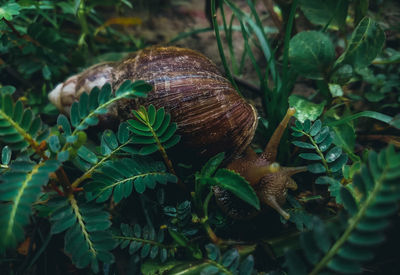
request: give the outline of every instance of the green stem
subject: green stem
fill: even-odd
[[[288,92],[287,85],[288,73],[289,69],[288,64],[288,57],[290,40],[293,27],[293,24],[296,11],[298,3],[298,0],[294,0],[291,6],[291,8],[288,21],[285,32],[284,44],[283,59],[283,73],[282,77],[281,96],[281,101],[285,101],[287,105],[287,102]],[[286,107],[280,107],[285,110],[288,108]]]
[[[208,206],[210,201],[214,194],[212,190],[208,193],[208,194],[204,202],[203,206],[203,210],[205,221],[209,220],[208,219]]]
[[[77,202],[73,194],[71,194],[68,196],[68,200],[69,200],[72,207],[74,213],[77,219],[79,225],[83,234],[85,240],[88,246],[89,251],[93,254],[92,255],[96,257],[97,253],[97,251],[96,251],[93,243],[88,232],[85,224],[84,219],[81,214],[79,210],[80,210]]]
[[[71,135],[72,136],[76,135],[80,130],[77,129],[81,129],[83,125],[84,125],[86,120],[90,118],[98,115],[97,112],[97,111],[101,109],[105,109],[106,107],[114,102],[119,100],[131,94],[131,92],[127,92],[113,98],[106,102],[100,105],[81,121],[75,128]],[[65,143],[65,144],[61,150],[59,151],[63,151],[67,150],[68,147],[71,146],[71,143]]]
[[[208,259],[205,261],[215,266],[221,271],[222,271],[224,275],[234,275],[234,273],[233,273],[228,269],[224,266],[220,264],[219,263],[209,259]]]
[[[81,176],[75,180],[72,184],[73,189],[74,188],[78,187],[80,183],[82,183],[85,179],[90,178],[93,172],[112,156],[122,148],[131,142],[132,138],[131,138],[126,142],[124,143],[119,146],[108,155],[102,159],[88,170]]]
[[[349,220],[349,224],[347,228],[341,236],[331,248],[327,253],[323,259],[319,262],[309,274],[310,275],[317,275],[329,262],[337,253],[341,247],[347,240],[352,232],[356,227],[363,217],[369,206],[374,203],[376,197],[380,191],[384,181],[387,168],[386,166],[378,180],[375,183],[374,188],[367,199],[362,205],[356,216],[355,216]]]
[[[330,170],[327,162],[323,154],[318,145],[314,140],[311,135],[303,131],[300,132],[302,133],[309,138],[310,141],[315,148],[316,151],[321,158],[322,163],[324,166],[327,172],[328,176],[332,176],[332,174]]]
[[[236,58],[232,42],[232,31],[231,26],[232,28],[232,22],[234,15],[232,15],[232,17],[230,21],[230,28],[227,27],[226,19],[224,10],[224,6],[223,1],[220,6],[220,10],[223,21],[223,25],[226,38],[228,45],[230,57],[232,64],[232,68],[235,75],[237,72],[237,65]]]
[[[236,83],[233,78],[227,63],[220,35],[219,30],[218,23],[217,25],[216,19],[215,0],[211,0],[211,9],[212,21],[217,42],[219,52],[222,63],[226,74],[231,83],[234,87],[238,94],[242,96],[242,95]]]
[[[85,0],[80,0],[77,16],[81,26],[82,32],[81,36],[78,43],[80,47],[84,42],[86,37],[88,37],[88,42],[91,50],[94,50],[94,45],[92,39],[91,33],[90,33],[86,17],[86,5]]]
[[[211,241],[215,244],[219,244],[223,241],[219,238],[218,238],[208,223],[206,222],[207,223],[203,223],[203,226]]]
[[[132,242],[134,241],[138,241],[138,242],[150,244],[156,246],[163,248],[170,249],[174,247],[175,246],[171,246],[165,245],[161,243],[151,240],[144,239],[140,238],[124,236],[113,236],[114,239],[123,240],[128,240]]]

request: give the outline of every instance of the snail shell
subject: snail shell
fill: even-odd
[[[90,92],[93,87],[100,87],[109,81],[114,91],[126,80],[144,80],[152,84],[154,88],[145,99],[123,99],[110,106],[110,111],[103,120],[109,125],[116,125],[120,122],[132,117],[131,111],[138,108],[140,104],[147,105],[152,104],[157,108],[164,107],[171,115],[172,120],[178,124],[178,133],[182,136],[180,147],[188,152],[193,152],[201,158],[208,158],[219,152],[225,151],[228,156],[238,155],[242,153],[252,140],[257,124],[257,114],[253,106],[247,103],[235,90],[227,79],[222,76],[215,64],[203,55],[193,50],[175,47],[150,47],[132,54],[120,62],[110,62],[97,64],[80,73],[69,78],[63,83],[59,84],[49,95],[49,100],[63,112],[68,114],[72,103],[78,100],[82,92]]]

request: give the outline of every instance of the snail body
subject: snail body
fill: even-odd
[[[230,162],[226,167],[237,172],[247,179],[256,191],[261,201],[274,208],[288,219],[288,214],[280,207],[285,201],[287,188],[293,188],[295,182],[289,177],[293,174],[304,170],[304,168],[283,168],[275,163],[276,153],[279,141],[294,110],[289,111],[269,142],[263,154],[259,156],[249,148],[257,126],[257,113],[254,107],[246,102],[235,90],[227,79],[222,76],[214,63],[200,53],[189,49],[173,47],[150,47],[132,54],[119,62],[106,62],[95,65],[76,75],[70,77],[65,82],[58,85],[49,95],[49,99],[61,112],[69,114],[72,103],[78,100],[82,92],[90,92],[92,88],[102,86],[106,83],[110,83],[114,91],[126,80],[144,80],[152,84],[154,88],[145,99],[122,99],[110,106],[107,116],[101,119],[104,124],[113,125],[132,117],[131,111],[141,105],[148,105],[152,104],[157,108],[164,107],[171,115],[171,119],[178,124],[178,132],[182,137],[180,146],[190,152],[194,152],[194,156],[205,159],[223,151],[229,156]],[[223,200],[223,192],[215,191],[217,199]]]

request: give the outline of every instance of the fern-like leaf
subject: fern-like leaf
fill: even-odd
[[[24,236],[24,231],[23,227],[28,224],[31,213],[31,205],[38,197],[41,191],[41,187],[47,183],[49,178],[49,174],[53,172],[59,167],[60,163],[54,160],[49,160],[36,165],[33,161],[14,161],[10,166],[9,170],[1,177],[0,190],[0,253],[4,252],[7,248],[15,248],[18,242],[22,240]]]
[[[341,148],[337,146],[331,146],[333,142],[333,131],[328,126],[324,126],[320,120],[316,120],[312,125],[308,119],[303,123],[296,121],[296,125],[291,128],[295,131],[291,134],[296,137],[306,137],[309,142],[299,141],[293,141],[292,143],[299,148],[315,150],[312,152],[299,153],[299,157],[303,158],[303,159],[316,162],[308,165],[308,169],[311,173],[320,174],[324,173],[327,175],[317,178],[316,183],[319,184],[328,184],[331,196],[335,197],[337,203],[342,203],[339,195],[340,183],[339,181],[342,176],[342,169],[346,164],[348,160],[347,154],[343,153]]]
[[[352,186],[358,196],[354,196],[350,188],[342,186],[340,190],[340,195],[348,215],[347,222],[343,221],[327,226],[320,219],[315,219],[313,231],[301,235],[300,241],[307,263],[292,250],[287,256],[287,264],[290,274],[306,274],[311,270],[310,274],[318,274],[324,270],[330,270],[337,273],[346,274],[360,273],[363,262],[370,260],[374,256],[370,247],[384,241],[384,230],[390,223],[390,217],[397,211],[400,198],[400,154],[396,153],[394,147],[390,146],[378,154],[374,152],[370,152],[367,164],[363,165],[360,172],[354,176]]]
[[[102,135],[101,140],[100,148],[100,152],[94,152],[86,147],[80,147],[77,153],[77,158],[74,159],[75,163],[81,170],[85,171],[84,174],[75,180],[72,185],[73,187],[77,187],[80,183],[87,179],[91,177],[93,173],[101,167],[111,158],[116,155],[137,154],[138,150],[133,147],[132,142],[132,136],[128,129],[128,123],[124,122],[119,125],[118,132],[116,133],[109,129],[105,130]]]
[[[113,194],[114,201],[118,203],[120,201],[124,198],[127,198],[132,192],[133,188],[139,193],[143,193],[148,188],[153,189],[157,183],[165,184],[169,182],[177,183],[177,179],[176,176],[165,172],[165,167],[163,163],[151,161],[145,158],[138,158],[132,159],[127,158],[123,159],[119,159],[106,162],[98,172],[94,173],[91,181],[84,186],[85,190],[92,193],[93,196],[97,198],[97,202],[104,202]]]
[[[168,228],[176,231],[181,233],[186,236],[191,236],[195,235],[198,231],[198,229],[194,227],[192,220],[192,207],[190,201],[186,201],[179,203],[176,207],[170,206],[163,207],[163,211],[166,216],[170,217],[170,221],[168,223]]]
[[[71,257],[73,264],[80,269],[91,265],[92,270],[97,273],[99,269],[99,261],[106,263],[113,263],[114,257],[109,251],[114,248],[116,244],[112,238],[112,234],[108,230],[111,225],[109,213],[103,211],[101,207],[96,204],[82,202],[71,194],[66,198],[59,198],[53,202],[55,209],[50,218],[52,223],[51,233],[56,234],[67,230],[64,238],[65,250]]]
[[[207,264],[202,268],[201,274],[218,274],[231,275],[235,274],[242,275],[249,275],[253,274],[254,270],[254,257],[251,255],[247,256],[243,261],[240,261],[240,257],[239,253],[237,249],[231,249],[227,251],[222,255],[219,249],[216,245],[212,244],[208,244],[206,247],[208,258],[206,261]]]
[[[139,254],[142,259],[149,257],[154,260],[159,255],[161,262],[165,262],[169,255],[173,253],[173,247],[163,244],[164,240],[164,230],[160,229],[157,234],[154,228],[147,226],[141,227],[140,225],[136,224],[132,227],[122,223],[121,228],[122,235],[118,236],[112,236],[119,242],[119,246],[123,249],[129,246],[129,254]]]
[[[127,121],[130,125],[129,129],[134,135],[133,143],[143,145],[139,152],[141,155],[149,155],[159,150],[163,154],[165,150],[177,144],[180,140],[180,136],[176,135],[177,125],[176,123],[171,123],[171,115],[165,112],[164,108],[157,109],[152,105],[150,105],[147,110],[144,106],[140,106],[139,110],[135,111],[132,111],[137,120],[132,119]]]
[[[23,103],[19,100],[14,104],[10,93],[2,93],[0,96],[0,140],[8,145],[12,150],[21,150],[29,145],[36,150],[40,147],[38,141],[43,140],[48,133],[43,127],[39,117],[34,117],[33,112],[29,109],[24,109]]]
[[[74,102],[71,107],[70,120],[65,116],[63,115],[58,116],[57,124],[63,129],[66,140],[66,145],[64,145],[63,150],[65,150],[67,144],[71,144],[72,144],[78,140],[78,133],[83,130],[87,129],[90,126],[98,125],[99,120],[98,116],[106,114],[110,105],[116,101],[125,98],[145,97],[152,88],[152,86],[143,81],[137,81],[132,83],[128,80],[122,84],[114,94],[112,92],[111,84],[106,84],[100,89],[95,86],[89,94],[83,93],[78,102]]]

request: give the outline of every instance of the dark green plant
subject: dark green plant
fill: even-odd
[[[286,265],[290,274],[318,274],[326,269],[344,274],[352,274],[361,272],[362,263],[372,259],[374,254],[371,250],[372,246],[378,245],[384,241],[384,230],[390,225],[390,219],[398,209],[398,202],[400,198],[400,190],[398,182],[400,175],[399,171],[400,161],[399,154],[395,152],[392,145],[378,153],[370,151],[367,163],[363,165],[360,172],[355,175],[350,186],[340,186],[340,196],[347,216],[331,224],[326,223],[315,217],[314,230],[304,233],[300,238],[300,242],[306,261],[299,257],[295,251],[288,252]]]
[[[148,257],[154,260],[158,255],[161,262],[165,262],[169,254],[173,254],[174,252],[173,247],[168,246],[163,244],[164,240],[164,229],[160,229],[157,233],[154,228],[147,226],[141,227],[140,225],[136,224],[132,227],[126,224],[121,223],[121,231],[122,235],[116,235],[112,237],[117,241],[119,246],[123,249],[129,246],[129,254],[132,255],[136,253],[140,255],[140,258],[144,259]]]
[[[29,274],[42,271],[119,274],[256,274],[255,265],[260,272],[282,272],[285,267],[289,274],[361,273],[365,264],[374,272],[382,266],[380,259],[373,260],[374,254],[390,252],[388,262],[398,255],[378,247],[386,238],[391,239],[399,220],[391,218],[397,213],[400,199],[399,178],[400,154],[390,145],[377,154],[369,148],[385,147],[384,142],[398,144],[399,117],[398,112],[399,54],[396,50],[398,30],[386,17],[382,7],[391,1],[340,0],[246,1],[240,4],[230,0],[207,1],[214,27],[202,27],[179,35],[174,41],[206,31],[214,31],[223,67],[229,79],[240,94],[259,104],[260,128],[252,145],[256,152],[270,136],[289,106],[296,107],[296,120],[292,134],[297,139],[291,144],[284,134],[281,143],[279,162],[297,165],[300,161],[309,164],[309,173],[296,178],[300,191],[288,194],[285,209],[290,215],[290,223],[261,207],[254,189],[238,174],[223,167],[230,161],[223,153],[217,154],[199,169],[191,163],[180,163],[179,156],[170,157],[167,150],[180,142],[179,128],[164,109],[148,105],[132,110],[132,119],[115,126],[114,130],[96,128],[101,116],[107,116],[108,106],[121,99],[145,97],[152,87],[142,81],[126,82],[117,89],[108,84],[83,94],[71,107],[71,116],[60,115],[47,101],[47,92],[55,87],[56,83],[94,63],[117,59],[143,46],[144,40],[109,24],[116,17],[126,17],[124,7],[130,7],[129,16],[139,8],[153,8],[153,2],[116,0],[104,1],[87,0],[33,1],[2,0],[0,4],[0,141],[2,151],[0,169],[0,274]],[[227,217],[214,200],[214,189],[226,189],[259,214],[255,219],[239,221]],[[329,193],[318,185],[327,183]],[[175,8],[182,1],[169,1]],[[73,261],[66,263],[62,253]],[[283,265],[284,251],[288,251]]]
[[[332,146],[334,135],[333,131],[327,126],[323,126],[322,122],[318,120],[311,124],[311,121],[307,119],[303,124],[297,120],[295,126],[291,127],[294,131],[292,135],[299,138],[305,137],[300,141],[298,140],[291,142],[295,145],[300,148],[312,150],[315,152],[313,153],[300,153],[299,157],[306,160],[313,161],[318,161],[308,165],[308,171],[315,174],[326,174],[315,179],[317,184],[328,184],[330,185],[329,189],[331,193],[331,196],[335,197],[338,202],[341,202],[339,197],[340,181],[342,178],[342,171],[348,160],[347,154],[343,153],[341,146]]]
[[[251,255],[247,256],[243,261],[240,261],[240,256],[238,250],[234,249],[228,250],[222,256],[218,247],[213,244],[207,244],[206,248],[208,256],[208,260],[206,260],[207,265],[202,268],[201,274],[223,274],[228,275],[235,274],[244,275],[248,275],[256,273],[254,269],[254,257]]]
[[[52,223],[51,234],[61,233],[67,230],[64,237],[64,249],[66,253],[70,255],[74,265],[79,268],[83,268],[89,265],[96,274],[99,270],[99,261],[106,263],[110,263],[114,261],[114,257],[110,250],[114,248],[116,244],[109,229],[111,225],[110,216],[109,212],[103,211],[102,207],[92,203],[84,202],[86,201],[71,194],[65,198],[56,198],[51,203],[51,207],[55,210],[51,213],[50,220]]]
[[[84,185],[85,191],[90,192],[97,202],[103,202],[107,200],[112,196],[115,203],[119,202],[124,198],[129,197],[134,189],[137,193],[142,194],[147,188],[154,189],[157,183],[165,184],[168,182],[176,183],[177,179],[176,176],[165,172],[166,168],[161,162],[153,162],[148,159],[136,157],[135,159],[124,158],[106,162],[102,167],[95,172],[89,182]]]

